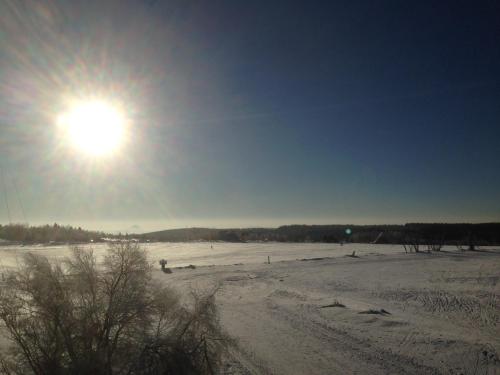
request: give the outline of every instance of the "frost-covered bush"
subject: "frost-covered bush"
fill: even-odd
[[[98,265],[92,252],[74,248],[72,256],[57,264],[42,256],[31,254],[26,255],[20,269],[9,273],[0,291],[0,318],[13,343],[10,350],[1,356],[0,373],[9,374],[37,374],[41,375],[80,374],[210,374],[217,373],[225,338],[221,333],[213,292],[206,294],[192,294],[192,304],[181,304],[179,295],[170,288],[155,283],[152,278],[151,269],[145,254],[136,243],[119,243],[111,245],[102,265]]]

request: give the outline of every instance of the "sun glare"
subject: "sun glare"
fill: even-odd
[[[78,102],[72,105],[66,112],[59,116],[58,123],[62,128],[66,136],[67,141],[77,149],[91,156],[103,156],[115,153],[123,141],[125,129],[125,119],[123,113],[116,107],[103,101],[96,100]]]

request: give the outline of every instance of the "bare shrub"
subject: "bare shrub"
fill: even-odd
[[[441,243],[431,243],[427,244],[427,250],[428,252],[435,251],[441,251],[443,244]]]
[[[191,294],[192,306],[181,303],[179,295],[170,288],[158,285],[152,280],[151,267],[144,253],[136,243],[125,242],[111,245],[102,265],[98,265],[92,252],[74,248],[71,257],[59,263],[51,262],[43,256],[28,254],[19,270],[9,274],[0,292],[0,318],[9,334],[13,344],[9,352],[3,354],[0,364],[0,373],[49,375],[72,374],[215,374],[219,368],[221,354],[225,344],[225,338],[221,331],[214,299],[215,291],[205,294]]]
[[[406,229],[403,241],[403,246],[406,253],[416,252],[416,253],[420,252],[420,246],[422,242],[421,235],[418,230],[414,230]]]

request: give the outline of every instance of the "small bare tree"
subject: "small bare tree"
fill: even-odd
[[[179,295],[170,288],[159,285],[152,280],[151,267],[144,252],[136,243],[121,242],[111,245],[102,265],[98,265],[92,252],[77,248],[73,249],[72,256],[60,263],[51,262],[43,256],[28,254],[19,270],[10,273],[0,291],[0,318],[13,343],[9,353],[4,353],[0,362],[0,373],[9,374],[61,375],[70,374],[213,374],[217,372],[225,339],[220,327],[213,291],[205,295],[192,294],[193,308],[181,303]]]
[[[406,253],[416,252],[416,253],[420,252],[420,248],[421,242],[422,242],[420,233],[416,230],[406,230],[405,233],[403,245],[404,248]]]
[[[429,252],[434,251],[436,252],[441,251],[442,247],[443,247],[443,243],[439,242],[432,242],[427,244],[427,251]]]

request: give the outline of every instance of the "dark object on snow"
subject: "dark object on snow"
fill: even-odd
[[[334,301],[332,304],[320,306],[320,308],[325,308],[336,307],[345,308],[347,307],[343,304],[337,301]]]
[[[390,313],[384,309],[377,310],[373,309],[369,309],[369,310],[359,312],[359,314],[370,314],[387,315],[391,315],[391,313]]]
[[[162,258],[159,262],[160,266],[161,264],[162,271],[166,272],[165,271],[165,267],[167,264],[167,260],[163,259]]]

